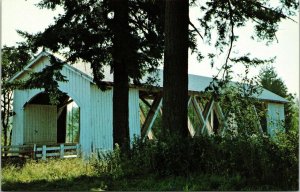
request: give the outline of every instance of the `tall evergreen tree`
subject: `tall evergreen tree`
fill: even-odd
[[[259,75],[259,79],[260,83],[265,89],[269,90],[278,95],[285,98],[286,96],[287,98],[287,92],[288,94],[287,88],[282,79],[278,77],[278,75],[276,72],[274,67],[272,66],[266,66],[260,71]]]
[[[164,129],[167,129],[168,134],[176,136],[188,136],[187,121],[188,84],[188,44],[189,6],[189,2],[186,0],[175,0],[169,1],[167,0],[165,8],[165,43],[164,60],[163,99],[163,123]]]
[[[137,51],[131,49],[129,25],[129,17],[128,0],[111,0],[110,2],[114,15],[112,27],[112,31],[113,37],[112,42],[113,46],[112,59],[112,64],[114,72],[113,104],[113,133],[114,143],[118,143],[123,151],[129,146],[129,139],[128,100],[128,96],[129,88],[128,84],[129,78],[128,66],[130,65],[130,56],[133,55],[132,51]]]

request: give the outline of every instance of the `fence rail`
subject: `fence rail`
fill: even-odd
[[[52,146],[48,147],[45,145],[44,145],[41,147],[34,146],[35,156],[37,158],[41,158],[45,160],[48,157],[58,157],[63,158],[74,157],[78,157],[80,154],[80,148],[79,144],[78,144],[71,146],[66,146],[63,144],[58,145],[60,146]]]
[[[27,157],[25,156],[32,157],[34,156],[33,151],[33,145],[12,145],[10,146],[1,146],[1,155],[4,156],[9,157],[18,156]]]
[[[78,144],[60,144],[59,146],[55,145],[38,145],[35,144],[31,145],[25,145],[5,146],[1,146],[1,152],[2,156],[13,157],[11,156],[16,156],[29,157],[34,159],[41,158],[45,161],[47,157],[55,157],[64,158],[79,157],[80,155],[80,145]]]

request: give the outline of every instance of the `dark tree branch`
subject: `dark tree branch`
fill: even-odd
[[[257,1],[255,1],[253,2],[252,0],[248,1],[257,7],[261,8],[265,8],[263,9],[270,11],[276,14],[279,14],[280,16],[280,17],[289,19],[290,20],[296,23],[297,23],[295,20],[290,17],[286,15],[271,8],[264,6],[261,2]]]
[[[189,19],[189,26],[190,24],[193,28],[201,38],[203,41],[203,37],[199,31]]]
[[[144,30],[146,29],[147,31],[147,28],[143,25],[144,24],[140,22],[139,23],[140,19],[139,20],[136,14],[132,14],[132,16],[133,16],[135,20],[131,19],[130,20],[130,21],[140,27],[139,29],[143,31],[142,32],[145,34],[149,34]]]
[[[227,1],[229,8],[230,20],[231,34],[230,39],[230,43],[228,52],[225,62],[221,68],[220,69],[216,76],[217,77],[220,73],[222,70],[223,68],[224,70],[222,75],[222,79],[224,79],[224,77],[228,70],[228,63],[232,50],[234,39],[234,25],[233,16],[233,12],[230,0]]]
[[[262,24],[261,22],[256,20],[255,18],[252,18],[250,19],[259,25],[263,25]],[[276,34],[274,35],[277,43],[279,42]]]

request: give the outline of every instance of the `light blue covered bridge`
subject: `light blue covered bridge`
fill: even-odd
[[[59,89],[66,94],[60,101],[59,105],[49,105],[49,98],[42,89],[14,90],[14,98],[13,109],[15,113],[13,117],[13,122],[12,145],[25,145],[34,144],[39,145],[69,143],[79,143],[81,147],[81,151],[84,155],[88,155],[98,150],[109,150],[113,148],[112,97],[113,92],[111,88],[103,92],[94,84],[91,70],[87,64],[75,64],[73,65],[65,64],[61,72],[68,80],[68,82],[59,82]],[[162,73],[160,70],[159,75],[159,80],[156,85],[151,88],[144,86],[137,86],[131,85],[129,92],[129,116],[130,138],[132,139],[136,136],[143,137],[154,138],[155,134],[151,129],[156,118],[161,112],[162,98],[161,94],[162,88]],[[193,75],[189,75],[189,106],[193,108],[198,118],[199,123],[196,127],[189,117],[188,126],[189,130],[192,136],[204,133],[212,134],[224,132],[226,125],[226,120],[219,104],[213,101],[205,104],[201,102],[201,92],[208,86],[212,79],[207,77]],[[273,135],[278,123],[284,121],[284,104],[287,100],[267,90],[263,90],[263,92],[257,97],[265,103],[267,107],[267,113],[266,117],[267,123],[266,133]],[[45,66],[50,65],[49,53],[42,52],[34,59],[21,71],[14,76],[11,81],[25,79],[29,77],[29,73],[41,71]],[[70,111],[69,105],[75,102],[79,109],[79,114],[77,139],[69,140],[66,138],[69,136],[68,119]],[[104,80],[108,82],[113,83],[112,75],[107,75]],[[141,103],[148,108],[146,113],[142,108]],[[261,126],[258,121],[258,126],[262,131]]]

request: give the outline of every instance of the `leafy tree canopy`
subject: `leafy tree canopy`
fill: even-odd
[[[207,58],[211,59],[211,65],[214,66],[216,59],[220,58],[216,56],[225,55],[225,60],[223,65],[219,70],[219,72],[216,76],[228,82],[231,78],[230,74],[234,71],[231,70],[232,65],[236,63],[242,63],[246,66],[256,66],[265,63],[272,63],[274,59],[257,58],[250,54],[251,49],[248,53],[235,54],[233,57],[234,43],[238,41],[239,37],[238,33],[236,32],[237,28],[240,28],[251,23],[254,27],[254,34],[248,34],[255,40],[265,41],[267,44],[276,40],[276,33],[278,29],[279,22],[286,18],[292,20],[291,17],[295,15],[299,5],[299,2],[295,0],[289,0],[271,1],[265,0],[261,1],[245,0],[242,1],[238,0],[208,0],[206,1],[192,1],[199,5],[199,20],[201,27],[198,31],[203,31],[204,35],[203,36],[204,40],[210,44],[214,45],[216,49],[216,53],[208,53]],[[200,55],[200,59],[205,56]]]
[[[261,70],[259,75],[259,79],[261,86],[273,92],[282,97],[287,97],[288,91],[286,86],[283,81],[278,75],[276,72],[274,67],[272,66],[267,66]]]
[[[235,33],[236,29],[245,26],[249,21],[254,24],[255,32],[252,37],[255,39],[265,40],[267,43],[275,40],[279,22],[283,19],[288,19],[295,14],[299,4],[297,0],[281,0],[277,2],[264,0],[260,1],[247,0],[243,1],[235,0],[211,0],[201,1],[191,0],[189,6],[197,6],[199,10],[198,20],[200,24],[200,28],[196,28],[194,24],[190,22],[191,29],[189,32],[189,47],[198,54],[198,59],[209,58],[213,68],[217,54],[228,54],[224,63],[216,77],[222,74],[221,78],[228,82],[230,79],[231,68],[234,63],[239,62],[250,65],[268,62],[272,62],[274,60],[259,59],[252,56],[248,53],[232,58],[231,53],[234,48],[234,44],[238,39],[239,35]],[[103,66],[110,65],[113,72],[112,59],[112,35],[113,12],[107,0],[100,1],[94,0],[79,1],[75,0],[60,0],[56,1],[48,0],[43,0],[37,5],[41,8],[54,9],[60,5],[64,10],[64,13],[55,18],[55,23],[49,26],[45,31],[35,34],[31,34],[19,31],[20,34],[28,39],[27,43],[35,52],[38,47],[45,47],[54,52],[62,52],[66,57],[68,62],[72,63],[79,59],[84,61],[90,63],[94,74],[94,80],[99,87],[104,87],[101,81],[104,77],[103,70]],[[163,54],[164,24],[164,4],[162,0],[140,0],[136,1],[129,1],[129,12],[130,16],[129,23],[131,36],[128,50],[123,51],[134,50],[127,53],[130,60],[129,73],[130,77],[133,78],[135,83],[144,75],[146,71],[154,71],[160,63]],[[204,41],[214,45],[216,49],[220,53],[210,53],[204,56],[202,51],[197,49],[196,36],[199,34]],[[215,36],[218,38],[211,38]]]
[[[100,81],[104,78],[104,73],[103,66],[111,65],[111,71],[115,70],[112,63],[113,45],[112,41],[113,35],[112,30],[114,19],[113,21],[114,14],[107,0],[101,1],[92,0],[86,1],[69,0],[67,1],[57,1],[43,0],[37,5],[42,8],[54,9],[58,6],[62,6],[65,12],[57,17],[54,24],[49,26],[45,31],[35,34],[31,34],[19,31],[20,34],[28,39],[27,43],[35,52],[38,47],[45,47],[54,52],[62,52],[69,62],[73,63],[80,59],[91,64],[94,76],[94,80],[100,88],[104,88],[104,84]],[[163,45],[162,47],[163,29],[162,20],[160,20],[162,12],[162,1],[139,1],[129,1],[129,12],[130,16],[129,21],[130,33],[128,49],[123,51],[127,54],[130,61],[129,71],[129,75],[137,84],[142,76],[146,71],[154,71],[157,67],[162,56]]]
[[[1,64],[1,82],[2,80],[4,87],[6,84],[6,83],[12,76],[23,68],[31,58],[32,57],[30,54],[29,50],[24,46],[20,46],[16,47],[12,46],[13,47],[4,46],[1,50],[2,63]]]

